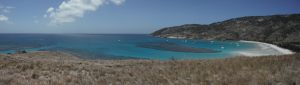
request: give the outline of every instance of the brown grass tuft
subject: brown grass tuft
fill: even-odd
[[[32,53],[7,55],[0,55],[0,85],[110,85],[108,84],[117,85],[300,85],[300,54],[281,56],[251,57],[239,57],[223,59],[207,60],[165,61],[137,60],[82,60],[65,53],[51,52],[36,52]]]

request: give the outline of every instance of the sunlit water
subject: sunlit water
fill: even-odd
[[[70,53],[85,59],[145,59],[162,60],[177,59],[181,60],[202,59],[222,58],[234,56],[233,52],[255,48],[255,44],[238,42],[236,41],[215,41],[197,40],[175,39],[170,39],[153,37],[149,35],[125,34],[99,34],[95,35],[89,34],[64,34],[66,35],[58,34],[0,34],[0,53],[13,53],[18,50],[35,51],[61,51]],[[196,49],[200,49],[212,50],[216,52],[203,52],[205,53],[197,52],[190,52],[184,48],[190,49],[188,48]],[[150,46],[154,46],[153,48]]]

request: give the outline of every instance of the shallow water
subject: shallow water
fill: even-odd
[[[244,50],[251,49],[255,48],[255,44],[238,42],[239,41],[215,41],[197,40],[175,39],[170,39],[153,37],[149,35],[137,34],[64,34],[66,35],[60,34],[0,34],[0,53],[13,53],[17,50],[36,51],[40,50],[53,51],[62,51],[71,53],[85,59],[146,59],[163,60],[176,59],[183,60],[198,59],[202,59],[223,58],[232,56],[234,51],[239,51]]]

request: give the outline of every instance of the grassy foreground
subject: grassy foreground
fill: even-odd
[[[140,60],[81,60],[68,54],[53,52],[36,52],[32,53],[5,55],[0,55],[0,85],[194,85],[267,85],[300,85],[300,54],[281,56],[259,57],[239,57],[223,59],[207,60],[174,61],[162,61]]]

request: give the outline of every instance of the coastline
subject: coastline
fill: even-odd
[[[294,54],[296,53],[288,49],[282,48],[276,45],[262,42],[252,41],[241,40],[238,42],[249,43],[256,44],[257,47],[256,48],[247,50],[234,52],[234,54],[243,55],[241,56],[256,57],[261,56],[276,55],[287,55]]]
[[[255,41],[239,40],[238,42],[254,44],[257,46],[255,48],[239,51],[232,52],[233,56],[240,56],[253,57],[268,56],[272,56],[287,55],[291,55],[296,53],[297,52],[293,52],[293,51],[286,48],[283,48],[273,44],[262,42]],[[177,39],[185,39],[185,37],[170,36],[166,38]]]

